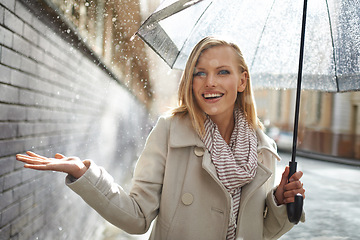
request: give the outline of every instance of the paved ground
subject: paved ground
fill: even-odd
[[[351,166],[342,164],[307,159],[299,157],[297,161],[300,169],[304,172],[303,180],[306,191],[305,209],[306,213],[306,223],[298,225],[291,231],[281,238],[283,240],[291,239],[322,240],[338,240],[347,239],[355,240],[360,239],[360,167]],[[290,155],[286,154],[282,154],[283,160],[280,165],[287,164]]]
[[[300,223],[280,239],[283,240],[294,240],[355,240],[360,239],[360,167],[309,159],[297,157],[298,169],[304,172],[303,180],[306,191],[306,198],[304,208],[306,212],[306,223]],[[129,236],[118,229],[109,225],[104,233],[104,240],[139,240],[148,239],[148,235],[138,236]],[[282,153],[281,155],[283,159],[278,165],[277,179],[279,179],[284,168],[290,159],[290,154]]]

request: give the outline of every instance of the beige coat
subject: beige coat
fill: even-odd
[[[231,203],[231,197],[219,180],[209,154],[204,145],[192,127],[189,118],[168,117],[160,119],[148,138],[143,152],[139,159],[134,173],[133,184],[130,194],[125,193],[123,189],[113,181],[112,177],[102,168],[97,166],[92,162],[90,168],[80,179],[73,181],[68,177],[67,182],[68,186],[77,193],[92,207],[111,223],[128,232],[138,234],[145,233],[149,228],[152,221],[157,217],[153,227],[150,239],[159,240],[167,239],[172,240],[217,240],[226,239]],[[242,188],[241,200],[238,220],[237,235],[238,239],[254,240],[278,238],[293,226],[287,219],[285,206],[276,206],[273,195],[273,178],[272,174],[275,170],[275,162],[278,157],[274,143],[262,132],[258,130],[258,166],[256,176],[252,182]]]

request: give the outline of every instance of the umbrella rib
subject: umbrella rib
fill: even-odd
[[[179,50],[175,59],[177,59],[178,55],[179,56],[183,49],[186,44],[190,38],[190,37],[192,34],[194,30],[205,13],[212,4],[212,1],[211,1],[204,11],[203,11],[201,15],[197,20],[192,29],[189,35],[187,36],[189,36],[184,42],[184,43],[181,48],[180,51]],[[175,63],[174,61],[173,66]]]
[[[328,2],[328,0],[325,0],[326,4],[328,17],[330,30],[331,42],[332,43],[333,57],[334,65],[335,77],[337,92],[340,92],[339,85],[339,83],[337,73],[337,65],[335,51],[335,46],[333,34],[332,27],[332,25],[330,13]]]
[[[172,15],[185,9],[202,1],[204,0],[180,0],[156,12],[149,16],[149,17],[144,23],[150,24],[156,22],[158,22]]]
[[[267,17],[266,19],[261,33],[257,44],[256,46],[257,46],[255,50],[254,56],[252,60],[250,68],[252,69],[254,63],[259,49],[260,44],[263,34],[265,31],[266,26],[271,13],[276,0],[274,0],[271,7]]]

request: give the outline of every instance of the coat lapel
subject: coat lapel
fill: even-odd
[[[182,147],[195,146],[204,147],[203,143],[194,129],[191,122],[190,118],[186,114],[185,116],[179,117],[174,117],[172,122],[171,123],[170,130],[169,143],[170,147]]]

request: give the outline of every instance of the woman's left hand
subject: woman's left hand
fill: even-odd
[[[301,181],[300,180],[303,175],[304,174],[300,171],[299,171],[293,174],[288,181],[289,169],[288,165],[283,173],[281,180],[275,193],[275,197],[278,204],[279,205],[294,202],[294,198],[296,194],[302,194],[302,195],[305,200],[305,190]]]

